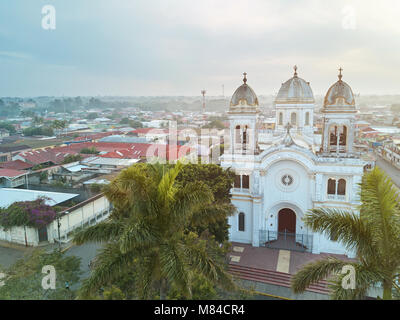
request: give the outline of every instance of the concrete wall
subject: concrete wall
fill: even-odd
[[[14,227],[7,230],[4,230],[1,226],[0,228],[0,240],[1,240],[13,243],[24,245],[27,243],[28,246],[37,246],[39,243],[38,232],[36,228],[26,227],[24,230],[24,227]],[[26,231],[26,243],[25,240],[25,229]]]
[[[93,225],[107,218],[110,210],[110,204],[104,195],[100,194],[70,208],[62,213],[62,217],[60,219],[60,236],[62,242],[68,242],[70,239],[70,234],[76,229],[83,226]],[[8,230],[5,230],[0,227],[0,240],[18,244],[25,245],[25,228],[26,230],[27,245],[31,246],[35,246],[39,245],[39,237],[37,228],[23,227],[14,227]],[[47,226],[48,242],[53,243],[58,240],[58,233],[57,220],[55,220]]]

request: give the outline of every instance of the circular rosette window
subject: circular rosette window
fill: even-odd
[[[281,179],[282,184],[286,187],[290,186],[293,184],[293,180],[294,181],[292,176],[288,174],[284,174]]]
[[[284,192],[292,192],[296,190],[297,190],[300,180],[299,175],[293,170],[286,168],[283,170],[281,170],[276,173],[275,178],[275,184],[277,188]]]

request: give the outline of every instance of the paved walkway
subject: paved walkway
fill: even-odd
[[[263,247],[255,248],[248,244],[232,243],[233,245],[232,253],[230,255],[230,263],[238,266],[258,268],[263,270],[283,272],[285,273],[294,274],[304,265],[310,262],[322,259],[329,256],[348,261],[353,261],[353,260],[344,255],[330,254],[326,253],[316,254],[311,253],[274,249]]]

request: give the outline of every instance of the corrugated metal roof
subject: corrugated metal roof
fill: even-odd
[[[41,197],[49,198],[49,200],[46,200],[46,204],[52,206],[56,205],[63,202],[74,198],[80,194],[78,194],[53,192],[32,190],[23,189],[5,188],[0,188],[0,207],[5,208],[11,205],[12,203],[22,201],[32,201],[36,200]]]

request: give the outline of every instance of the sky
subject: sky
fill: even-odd
[[[336,81],[339,67],[343,67],[343,78],[357,94],[400,94],[400,1],[392,0],[210,0],[0,0],[0,96],[89,96],[93,95],[140,96],[198,96],[203,88],[211,96],[223,95],[230,96],[242,82],[243,72],[247,72],[248,83],[258,95],[277,94],[281,84],[293,75],[293,66],[297,64],[299,76],[309,82],[315,94],[325,94],[329,87]],[[44,29],[42,23],[51,21],[47,12],[41,13],[45,5],[52,5],[55,10],[55,29]]]

